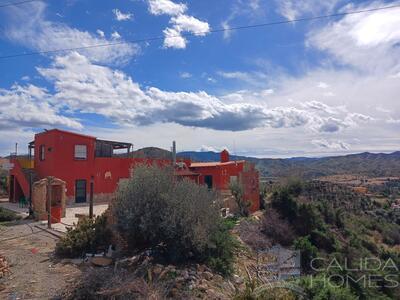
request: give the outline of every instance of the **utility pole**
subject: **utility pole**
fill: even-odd
[[[51,229],[51,212],[52,194],[52,187],[53,177],[49,176],[48,178],[47,176],[47,186],[48,206],[48,228]]]
[[[90,193],[89,210],[89,218],[92,219],[93,217],[93,202],[94,186],[94,177],[92,174],[90,181]]]
[[[15,157],[19,156],[18,155],[18,143],[15,143]]]

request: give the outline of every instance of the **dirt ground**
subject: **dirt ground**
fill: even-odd
[[[11,274],[4,278],[0,278],[0,299],[53,299],[61,289],[62,289],[78,275],[80,274],[80,270],[76,266],[69,264],[62,264],[51,257],[58,238],[40,229],[34,227],[34,223],[26,221],[20,221],[16,223],[4,225],[0,224],[0,254],[5,256],[10,266]]]

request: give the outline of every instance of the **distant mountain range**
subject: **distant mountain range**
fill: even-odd
[[[254,163],[262,176],[269,177],[281,177],[296,176],[310,178],[339,174],[353,174],[369,176],[400,176],[400,150],[389,154],[379,153],[376,154],[367,152],[363,153],[329,157],[316,158],[298,157],[281,159],[263,158],[258,158],[242,156],[231,156],[231,160],[246,160]],[[204,152],[186,151],[177,153],[178,157],[190,158],[194,161],[220,161],[220,154],[212,151]],[[166,158],[171,156],[170,152],[159,148]]]
[[[313,178],[323,176],[339,174],[353,174],[369,176],[400,176],[400,150],[389,154],[379,153],[376,154],[367,152],[363,153],[340,156],[316,158],[298,157],[282,159],[259,158],[240,156],[231,156],[231,160],[246,160],[255,163],[262,176],[273,177],[278,177],[299,176],[307,178]],[[190,158],[197,161],[219,161],[219,153],[211,152],[189,152],[180,152],[178,155]]]

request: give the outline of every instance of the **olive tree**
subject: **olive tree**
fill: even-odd
[[[197,256],[202,257],[210,248],[214,247],[212,238],[220,229],[221,218],[219,212],[220,207],[217,195],[205,187],[188,180],[179,180],[173,175],[173,169],[154,166],[140,165],[135,168],[131,178],[120,184],[117,194],[117,199],[113,206],[113,212],[117,229],[121,235],[127,242],[129,249],[134,251],[149,248],[159,248],[163,250],[169,259],[178,260]]]

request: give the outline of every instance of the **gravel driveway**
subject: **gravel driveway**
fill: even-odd
[[[4,278],[0,278],[0,299],[51,299],[56,296],[58,291],[62,289],[78,275],[80,271],[76,266],[68,264],[62,264],[53,259],[52,254],[58,238],[33,226],[36,224],[28,221],[20,221],[11,225],[0,225],[0,253],[7,258],[12,273],[8,276]]]

